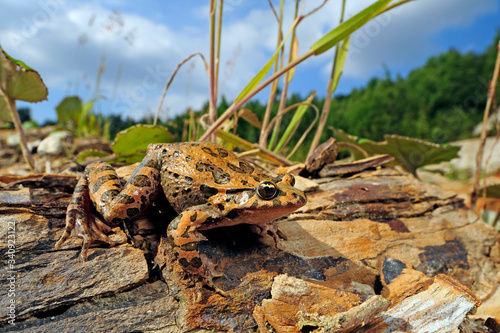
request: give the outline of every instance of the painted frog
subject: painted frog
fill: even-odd
[[[113,245],[107,235],[113,227],[122,225],[126,226],[125,222],[136,217],[153,203],[161,187],[170,205],[179,214],[168,226],[167,235],[177,259],[184,270],[206,285],[213,287],[212,277],[216,276],[212,270],[213,264],[198,251],[200,241],[205,239],[198,231],[245,223],[262,225],[285,215],[304,205],[307,200],[303,192],[294,187],[294,177],[287,173],[274,176],[257,171],[250,163],[238,158],[231,152],[216,144],[190,142],[192,143],[150,144],[146,156],[124,186],[115,171],[109,164],[102,162],[93,163],[86,167],[84,174],[79,181],[67,210],[66,225],[63,235],[56,244],[56,248],[65,242],[73,230],[83,241],[81,256],[86,261],[88,249],[92,241],[98,240]],[[94,207],[100,215],[94,213]]]

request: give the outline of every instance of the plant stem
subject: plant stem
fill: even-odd
[[[222,31],[223,6],[223,0],[219,0],[219,13],[217,25],[217,35],[216,33],[217,39],[216,49],[215,68],[215,73],[214,71],[215,79],[215,84],[214,91],[215,89],[214,95],[215,105],[217,104],[218,90],[219,86],[218,86],[220,58],[221,37]]]
[[[19,135],[20,140],[20,144],[23,156],[33,172],[36,172],[35,164],[32,156],[28,148],[26,139],[18,113],[16,107],[15,100],[8,96],[4,96],[8,99],[8,107],[12,117],[13,122],[17,131]]]
[[[232,104],[206,131],[198,141],[206,141],[210,135],[228,119],[234,112],[240,108],[248,101],[259,92],[279,77],[310,57],[314,55],[314,50],[310,50],[304,54],[282,68],[265,80],[251,91],[244,97],[236,103]]]
[[[309,157],[318,145],[330,112],[330,108],[333,94],[332,87],[334,82],[334,78],[336,70],[337,61],[339,54],[339,50],[342,45],[337,45],[334,55],[332,69],[330,78],[327,87],[327,94],[325,98],[325,102],[323,106],[319,123],[314,137],[309,150],[308,155]],[[345,6],[346,0],[343,0],[341,10],[340,24],[343,22],[345,10]]]
[[[312,45],[310,50],[301,56],[293,60],[273,74],[267,79],[250,91],[245,93],[244,97],[238,96],[238,100],[229,107],[206,131],[199,139],[201,141],[206,141],[214,132],[218,128],[231,116],[248,101],[264,88],[270,84],[282,75],[296,66],[300,63],[314,55],[318,55],[326,51],[330,48],[334,46],[348,35],[347,32],[351,33],[365,23],[359,25],[360,21],[359,16],[366,16],[367,10],[373,10],[378,8],[378,12],[370,17],[374,17],[386,11],[383,5],[391,1],[385,0],[380,2],[375,3],[345,22],[340,26],[332,30]],[[388,8],[392,8],[412,0],[401,0]],[[294,21],[293,29],[303,18],[303,16]]]
[[[209,67],[204,57],[200,52],[197,52],[190,55],[178,64],[176,68],[170,77],[168,82],[166,84],[161,97],[157,110],[153,124],[155,126],[156,126],[159,116],[163,102],[167,92],[177,73],[184,64],[192,58],[198,54],[201,58],[204,64],[205,68],[207,72],[209,71]]]
[[[210,55],[209,78],[210,82],[209,111],[209,119],[208,123],[211,124],[215,122],[217,118],[216,101],[216,66],[215,64],[216,60],[215,41],[216,19],[216,0],[210,0]],[[214,138],[213,136],[211,142]]]
[[[267,104],[262,124],[260,136],[259,141],[259,145],[264,148],[267,144],[267,138],[270,131],[269,124],[271,111],[275,100],[276,92],[279,83],[279,79],[275,79],[272,83]],[[278,16],[274,9],[272,4],[269,0],[269,3],[278,21],[278,28],[277,49],[282,42],[283,36],[282,28],[283,20],[283,4],[280,8],[280,15]],[[275,61],[273,72],[275,73],[279,67],[279,61]],[[283,64],[283,52],[281,52],[280,59]]]
[[[493,100],[495,95],[496,89],[496,84],[498,80],[500,69],[500,41],[497,46],[497,56],[494,70],[492,80],[491,80],[488,92],[488,97],[483,118],[482,130],[481,132],[479,144],[478,151],[476,155],[476,171],[474,184],[473,191],[471,195],[471,207],[475,207],[477,201],[480,182],[482,169],[481,164],[482,166],[483,151],[486,139],[487,133],[487,126],[486,126],[490,111]]]
[[[277,138],[279,133],[281,122],[282,117],[284,113],[283,110],[285,109],[289,83],[288,76],[289,75],[285,75],[284,77],[280,100],[277,113],[272,136],[270,141],[268,145],[268,149],[272,150],[275,146]],[[292,32],[290,42],[290,51],[288,61],[289,62],[293,60],[293,43],[295,35],[296,26],[294,26]],[[296,0],[295,12],[294,16],[294,20],[296,20],[298,13],[298,5],[299,1]],[[284,0],[281,3],[281,9],[280,13],[282,19],[283,15]],[[284,46],[283,48],[282,55],[284,55]]]

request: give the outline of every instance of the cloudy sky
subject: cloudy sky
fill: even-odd
[[[79,95],[85,102],[100,95],[97,111],[107,114],[111,113],[138,118],[155,113],[166,81],[179,63],[193,52],[201,52],[208,58],[208,0],[167,1],[153,0],[134,1],[118,0],[89,1],[71,0],[0,0],[0,43],[9,54],[38,70],[49,89],[48,101],[31,105],[33,118],[39,122],[56,119],[55,106],[67,95]],[[387,68],[391,74],[406,75],[410,70],[424,64],[427,58],[453,48],[466,52],[482,52],[492,41],[500,26],[500,0],[416,0],[375,19],[353,35],[345,68],[337,92],[348,93],[354,88],[363,86],[372,77],[382,75]],[[277,24],[267,0],[225,0],[224,20],[223,24],[219,91],[231,101],[270,57],[276,44]],[[162,110],[162,119],[184,112],[189,106],[198,110],[208,99],[208,77],[198,56],[180,70],[168,92]],[[313,90],[324,96],[333,54],[329,52],[303,63],[296,72],[290,90],[305,96]],[[303,53],[324,34],[338,24],[341,1],[330,0],[325,7],[303,21],[298,28],[299,53]],[[372,0],[347,0],[346,16],[350,17],[375,1]],[[286,25],[290,24],[295,1],[285,0]],[[324,1],[306,0],[306,12]],[[104,64],[104,71],[97,82],[99,63]],[[277,7],[280,1],[271,0]],[[19,102],[18,107],[27,105]]]

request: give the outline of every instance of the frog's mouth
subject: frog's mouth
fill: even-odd
[[[291,188],[295,190],[286,191],[292,195],[285,195],[285,193],[281,191],[269,200],[257,199],[255,195],[250,198],[246,198],[249,204],[244,207],[234,209],[227,213],[225,217],[225,225],[233,225],[241,223],[250,224],[260,224],[269,222],[284,216],[305,205],[307,201],[305,194],[300,193],[298,189]]]

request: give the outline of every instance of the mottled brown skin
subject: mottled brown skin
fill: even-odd
[[[78,183],[67,211],[66,227],[56,247],[60,246],[70,235],[73,230],[83,239],[83,243],[81,256],[86,260],[88,249],[92,241],[97,240],[114,245],[107,235],[111,229],[137,216],[153,203],[161,185],[169,203],[179,215],[168,225],[167,234],[180,265],[198,280],[213,287],[211,265],[198,251],[199,242],[204,238],[198,231],[244,223],[249,224],[264,224],[287,214],[304,205],[307,200],[303,192],[294,187],[294,178],[289,174],[281,174],[275,177],[256,171],[253,166],[222,147],[211,143],[176,143],[174,144],[151,144],[148,148],[148,153],[123,187],[115,171],[110,165],[103,162],[94,163],[88,166]],[[102,219],[93,213],[93,206],[101,214]]]

